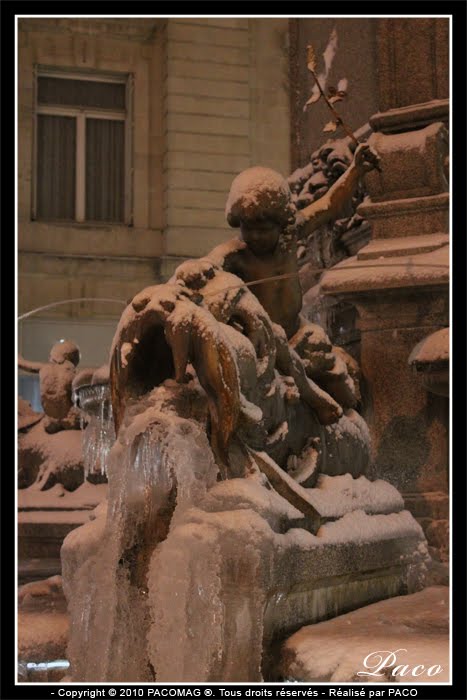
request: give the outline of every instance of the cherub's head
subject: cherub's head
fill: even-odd
[[[272,253],[275,249],[279,241],[283,229],[281,225],[271,219],[265,218],[263,219],[256,219],[240,220],[240,227],[241,237],[251,251],[258,257]]]
[[[269,168],[257,166],[245,170],[236,177],[232,183],[226,206],[226,217],[229,224],[233,227],[240,227],[242,238],[256,255],[266,254],[273,251],[277,244],[281,233],[295,223],[296,210],[288,183],[280,174]]]
[[[80,360],[80,351],[78,346],[73,341],[67,340],[63,340],[54,344],[51,349],[49,355],[49,361],[54,364],[62,364],[66,361],[71,362],[76,367]]]

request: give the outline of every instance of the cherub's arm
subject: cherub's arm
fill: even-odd
[[[34,373],[39,373],[45,363],[29,361],[25,359],[20,355],[18,357],[18,368],[27,372]]]
[[[359,180],[365,173],[370,171],[377,166],[379,162],[379,158],[375,151],[367,144],[360,144],[355,152],[355,156],[353,161],[345,173],[336,181],[325,195],[305,208],[300,212],[303,217],[314,230],[330,220],[337,218],[342,208],[350,199],[356,190]]]

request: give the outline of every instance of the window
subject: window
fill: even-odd
[[[131,223],[129,98],[131,82],[128,76],[64,73],[39,69],[36,81],[35,178],[33,219],[53,221],[101,222]]]

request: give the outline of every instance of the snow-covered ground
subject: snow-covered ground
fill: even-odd
[[[449,588],[445,586],[433,586],[411,595],[394,597],[317,624],[305,626],[287,640],[283,648],[281,663],[282,676],[289,680],[316,682],[322,681],[339,682],[395,682],[409,684],[424,682],[449,682]]]
[[[66,603],[62,588],[61,576],[54,576],[45,580],[28,583],[18,589],[18,646],[19,680],[34,681],[57,681],[66,673],[66,649],[69,632],[69,617],[67,612]],[[52,664],[50,669],[43,665],[47,663]]]

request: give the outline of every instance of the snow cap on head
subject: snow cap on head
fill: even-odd
[[[294,224],[296,210],[288,183],[279,173],[269,168],[256,166],[243,171],[233,180],[226,205],[225,213],[229,225],[233,227],[239,227],[241,220],[271,219],[283,226]]]
[[[67,340],[63,340],[54,344],[50,350],[49,357],[50,362],[57,364],[62,364],[66,361],[70,362],[75,366],[77,366],[80,360],[80,351],[78,346],[73,341]]]

